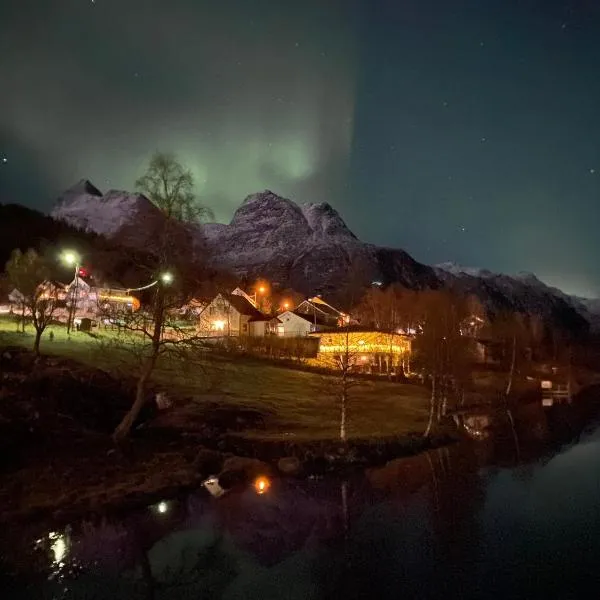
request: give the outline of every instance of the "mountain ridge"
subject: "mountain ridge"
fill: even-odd
[[[489,312],[516,310],[537,314],[569,328],[582,328],[584,323],[594,325],[593,301],[583,302],[543,283],[533,274],[503,275],[484,269],[471,269],[448,263],[430,266],[418,262],[404,250],[363,242],[350,230],[337,210],[327,203],[300,205],[269,190],[247,195],[228,224],[216,223],[183,226],[206,242],[213,265],[231,271],[242,278],[255,279],[261,277],[307,294],[320,293],[339,302],[354,301],[360,287],[380,280],[383,284],[396,283],[412,289],[449,287],[478,297]],[[132,229],[135,223],[161,220],[161,212],[144,195],[112,190],[103,195],[88,180],[83,180],[62,194],[51,212],[52,217],[123,242],[123,231]],[[138,239],[135,243],[152,243],[151,239]]]

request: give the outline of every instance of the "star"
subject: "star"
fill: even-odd
[[[590,174],[595,174],[595,170],[596,169],[593,168],[589,169]]]
[[[3,156],[1,160],[2,163],[5,164],[8,162],[8,158],[5,156]]]
[[[486,137],[482,137],[480,141],[483,143],[484,143],[488,140],[487,139]]]

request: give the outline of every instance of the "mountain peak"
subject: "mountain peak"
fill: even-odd
[[[356,240],[356,236],[350,230],[338,212],[328,203],[324,202],[316,204],[309,203],[303,204],[300,208],[310,227],[316,236],[328,236],[347,237]]]
[[[62,197],[87,195],[96,197],[100,197],[104,194],[97,188],[87,179],[82,179],[69,188],[63,193]]]
[[[490,270],[473,267],[465,267],[451,261],[436,264],[434,267],[438,272],[440,271],[458,276],[463,275],[474,277],[489,277],[493,275]]]

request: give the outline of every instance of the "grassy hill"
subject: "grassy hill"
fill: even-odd
[[[339,383],[336,377],[291,369],[254,359],[214,356],[208,352],[191,363],[175,359],[158,364],[154,379],[156,386],[174,396],[190,399],[181,409],[179,421],[187,427],[201,424],[207,413],[207,407],[216,405],[222,409],[241,410],[261,415],[260,424],[239,433],[247,438],[299,441],[337,438],[339,423]],[[383,437],[422,432],[425,428],[428,414],[428,392],[419,386],[381,381],[361,381],[350,389],[348,412],[348,435],[352,438]],[[132,355],[119,349],[114,344],[117,334],[111,331],[101,331],[93,336],[78,331],[67,338],[65,327],[55,326],[46,333],[42,341],[42,352],[72,359],[113,373],[130,375],[135,372],[136,362]],[[33,330],[17,334],[15,323],[3,318],[0,322],[0,347],[14,345],[29,347],[33,344]],[[49,336],[51,330],[54,334],[52,342]]]

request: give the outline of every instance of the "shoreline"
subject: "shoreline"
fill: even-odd
[[[34,464],[18,471],[19,479],[31,483],[27,491],[22,487],[20,497],[11,503],[8,497],[18,491],[8,485],[15,474],[0,474],[3,492],[0,523],[14,523],[31,524],[42,520],[66,524],[70,521],[118,514],[184,495],[199,489],[207,478],[214,475],[228,480],[227,489],[248,483],[255,476],[266,475],[272,478],[292,478],[337,477],[385,464],[393,459],[410,457],[458,442],[458,438],[445,434],[426,438],[414,436],[400,436],[396,439],[352,440],[343,447],[338,442],[322,440],[296,444],[291,455],[280,452],[281,444],[262,443],[259,448],[247,440],[230,444],[208,440],[210,445],[202,445],[196,436],[183,436],[182,443],[153,450],[153,442],[162,434],[157,432],[149,439],[133,437],[121,450],[117,450],[108,436],[78,445],[79,458],[65,462],[60,455],[49,458],[47,464]],[[279,459],[298,458],[299,470],[294,473],[286,473],[278,468]],[[91,453],[96,453],[95,464],[89,465],[82,445]],[[220,463],[220,473],[206,462],[207,453],[213,464],[215,459]],[[59,460],[64,473],[58,474],[51,465]],[[254,452],[241,454],[242,447],[251,445]],[[88,467],[97,474],[91,478]],[[205,461],[197,461],[202,454]],[[224,450],[215,450],[218,444]]]

